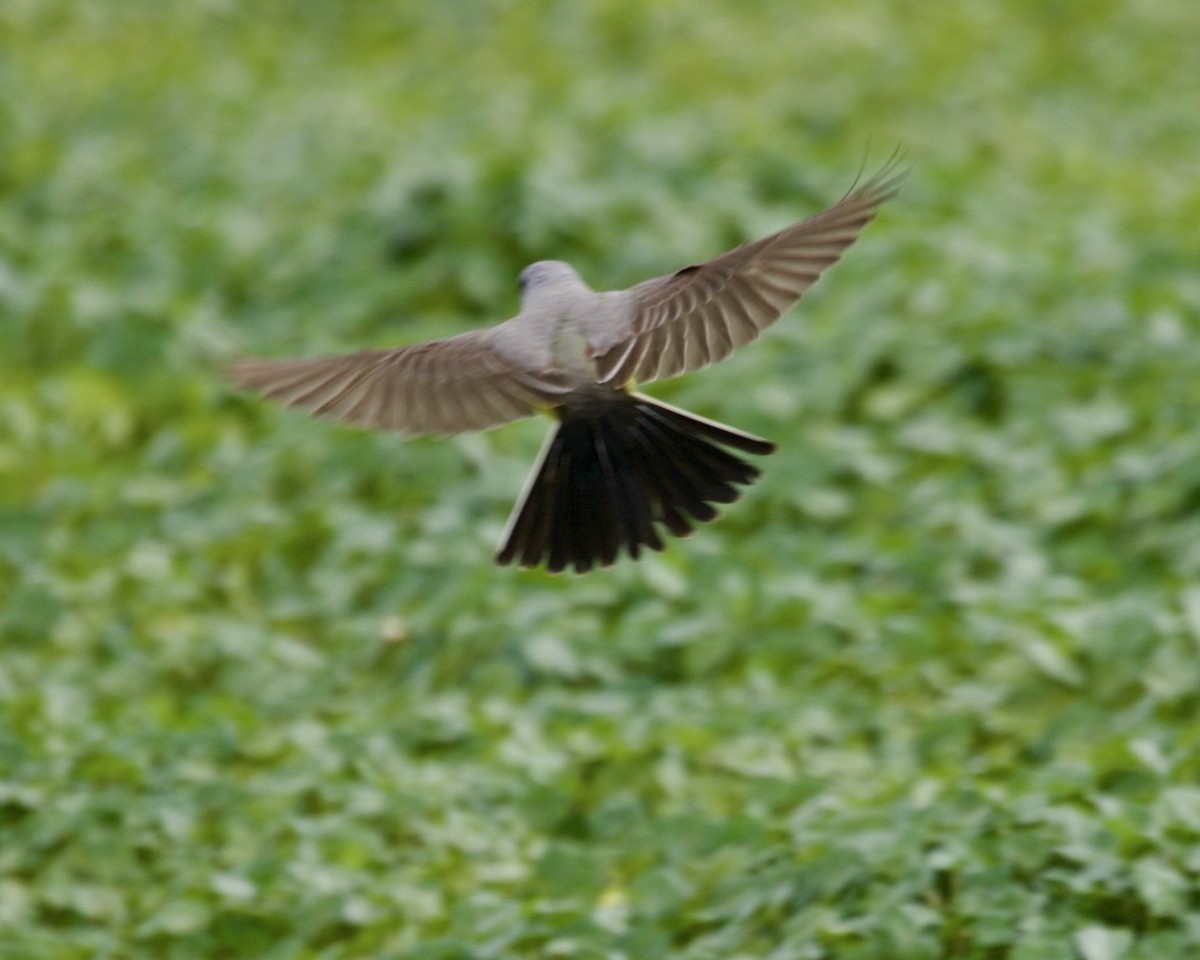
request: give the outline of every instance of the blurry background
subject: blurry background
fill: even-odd
[[[885,0],[392,2],[7,0],[0,9],[0,806],[0,954],[6,958],[187,957],[979,958],[1021,960],[1195,957],[1200,951],[1200,342],[1200,183],[1195,0],[940,3]],[[651,559],[578,578],[493,568],[490,555],[543,434],[541,421],[444,442],[362,434],[229,394],[220,371],[230,356],[345,351],[456,333],[515,313],[517,271],[543,256],[570,259],[596,288],[622,287],[816,213],[903,143],[912,172],[900,195],[794,314],[722,365],[651,392],[781,443],[761,482],[718,523]]]

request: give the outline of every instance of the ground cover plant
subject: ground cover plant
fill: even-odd
[[[1190,1],[916,4],[893,0],[642,3],[192,3],[14,0],[0,13],[0,642],[0,957],[905,958],[1159,960],[1200,954],[1200,346],[1197,16]],[[622,287],[814,213],[847,189],[870,141],[868,166],[903,142],[913,175],[847,258],[770,335],[704,375],[655,386],[655,395],[780,442],[761,482],[719,522],[657,557],[576,578],[493,568],[489,557],[545,426],[533,422],[451,441],[401,441],[318,423],[229,393],[220,372],[231,356],[344,351],[454,333],[511,315],[520,267],[547,255],[571,260],[595,287]]]

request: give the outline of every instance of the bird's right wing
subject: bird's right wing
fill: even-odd
[[[643,383],[695,370],[725,358],[733,349],[757,338],[763,330],[797,302],[827,268],[836,262],[874,217],[879,206],[894,195],[904,171],[897,171],[895,157],[865,183],[852,188],[842,200],[820,214],[765,238],[745,244],[712,259],[639,284],[627,290],[631,309],[631,324],[614,342],[602,344],[596,361],[600,381],[622,387],[631,381]]]
[[[389,350],[372,350],[334,357],[295,359],[246,359],[235,364],[230,374],[236,385],[319,415],[361,426],[413,434],[447,435],[497,426],[532,414],[557,402],[570,387],[553,373],[533,371],[505,348],[502,326]]]

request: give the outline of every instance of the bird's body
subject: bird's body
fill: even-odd
[[[898,177],[890,165],[828,210],[799,224],[710,260],[620,291],[594,292],[568,263],[550,260],[536,262],[521,272],[521,313],[497,326],[401,348],[314,359],[242,361],[233,372],[238,384],[319,414],[370,427],[442,435],[485,429],[547,409],[559,420],[510,519],[497,561],[560,570],[572,565],[578,572],[613,562],[623,548],[636,558],[641,548],[663,549],[659,525],[678,536],[690,532],[691,522],[715,519],[713,504],[737,499],[736,485],[751,484],[760,472],[726,449],[761,455],[773,451],[773,443],[633,393],[633,386],[707,366],[753,338],[791,306],[858,235],[880,205],[894,194]]]
[[[579,386],[595,382],[595,353],[598,344],[603,342],[604,331],[627,323],[631,312],[627,297],[621,292],[595,293],[570,265],[561,261],[539,261],[526,268],[521,274],[522,310],[517,316],[496,328],[502,337],[517,344],[536,343],[546,348],[541,356],[530,359],[562,374]]]

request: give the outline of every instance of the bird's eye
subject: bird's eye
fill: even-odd
[[[524,293],[528,285],[528,278],[522,274],[518,279],[518,287],[520,292]]]

